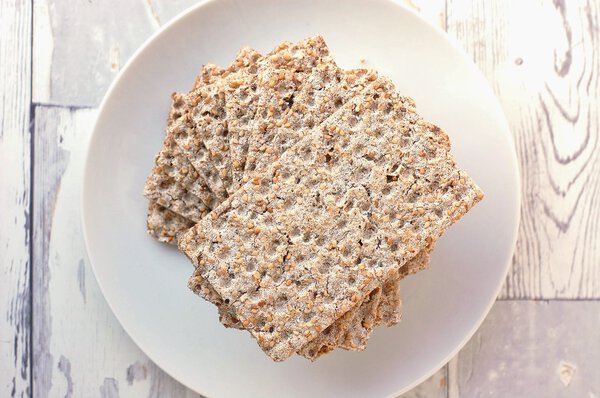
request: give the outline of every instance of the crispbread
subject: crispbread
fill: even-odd
[[[144,194],[149,200],[157,202],[158,204],[171,210],[178,214],[195,222],[199,222],[210,210],[202,201],[202,200],[181,185],[175,182],[169,177],[159,181],[155,180],[147,181]]]
[[[235,88],[240,80],[248,79],[252,74],[260,54],[251,48],[243,48],[238,55],[228,74],[222,75],[220,79],[210,84],[197,84],[192,92],[188,94],[186,99],[189,109],[171,128],[174,138],[192,164],[205,179],[211,190],[225,195],[231,185],[231,164],[229,154],[228,126],[225,97],[226,92]]]
[[[194,225],[193,221],[187,219],[159,205],[155,202],[150,201],[148,215],[148,232],[161,242],[176,244],[178,237]],[[332,325],[322,332],[322,336],[313,340],[297,352],[312,360],[338,346],[349,329],[362,327],[362,323],[369,314],[366,314],[361,320],[353,316],[352,312],[361,310],[356,307],[340,318]],[[377,325],[382,321],[389,326],[396,323],[399,319],[399,278],[391,278],[382,286],[382,296],[377,309]],[[234,328],[240,328],[241,324],[235,317],[228,305],[223,302],[219,294],[201,278],[196,277],[189,286],[193,291],[218,307],[221,322],[227,327]],[[429,257],[417,256],[401,269],[407,275],[406,269],[415,272],[422,268],[423,258],[427,261]],[[337,333],[338,338],[332,337]],[[348,322],[349,318],[353,322]]]
[[[145,186],[145,196],[152,200],[160,199],[163,206],[170,207],[170,202],[173,196],[172,191],[186,190],[198,197],[207,208],[213,208],[224,200],[225,196],[211,192],[205,180],[191,164],[174,140],[173,134],[169,131],[170,127],[188,112],[186,105],[186,96],[178,93],[171,93],[172,103],[167,120],[167,134],[163,146],[155,158],[155,164]],[[201,72],[193,87],[199,87],[200,84],[209,84],[227,72],[213,64],[207,64],[202,67]]]
[[[314,69],[326,64],[334,64],[326,44],[322,37],[316,36],[294,43],[284,42],[257,62],[257,72],[254,80],[239,83],[237,90],[227,100],[233,115],[230,126],[231,134],[232,161],[234,165],[233,184],[231,191],[237,190],[242,183],[242,176],[246,176],[245,166],[248,161],[252,163],[253,159],[247,156],[248,148],[256,139],[263,143],[268,142],[269,124],[279,119],[293,106],[295,93],[299,92]]]
[[[344,314],[319,334],[312,340],[303,346],[297,353],[307,359],[314,360],[338,347],[345,348],[351,344],[356,347],[355,340],[359,339],[358,330],[364,330],[365,334],[364,338],[367,340],[374,325],[374,320],[377,314],[377,309],[381,304],[382,290],[378,287],[365,297],[363,301],[357,306]],[[399,284],[399,278],[394,281]],[[351,332],[356,328],[357,333]]]
[[[156,157],[154,167],[147,180],[145,195],[152,201],[159,200],[163,206],[170,207],[170,203],[176,192],[186,191],[198,197],[208,209],[216,206],[226,198],[222,192],[213,193],[208,187],[205,180],[192,165],[176,143],[170,127],[190,111],[190,104],[185,101],[193,100],[193,96],[176,93],[172,93],[172,103],[167,120],[167,133],[163,147]],[[198,89],[204,85],[212,84],[218,79],[237,71],[242,66],[252,50],[248,49],[242,49],[234,61],[227,69],[223,69],[213,64],[207,64],[203,66],[199,75],[194,83],[192,90]],[[150,212],[148,222],[152,222],[154,229],[161,228],[164,233],[171,232],[179,225],[183,225],[187,223],[166,224],[168,222],[178,220],[167,212],[160,213],[156,211],[158,202],[154,206],[151,202],[150,207],[155,210]],[[160,226],[158,214],[170,215],[162,220],[165,224]],[[193,217],[197,220],[206,213],[201,206],[200,212]],[[181,209],[181,206],[174,205],[173,210]],[[179,218],[184,216],[175,213]],[[153,220],[149,220],[152,215]]]
[[[373,306],[368,300],[363,301],[360,307],[351,310],[338,319],[318,336],[299,350],[299,354],[313,361],[337,347],[357,351],[365,349],[369,338],[374,327],[383,324],[389,327],[399,322],[402,314],[402,309],[400,295],[400,280],[406,276],[424,268],[428,265],[430,248],[426,248],[391,277],[383,283],[381,289],[375,288],[381,291],[381,297],[377,305]],[[359,317],[354,315],[360,313]]]
[[[284,112],[276,113],[272,115],[265,110],[274,106],[265,99],[259,105],[256,120],[256,126],[248,151],[248,160],[245,167],[244,174],[246,180],[260,173],[261,169],[275,161],[289,148],[295,144],[313,128],[318,125],[366,87],[372,81],[378,76],[375,72],[365,69],[344,70],[331,62],[323,62],[313,69],[302,84],[301,89],[294,94],[294,101],[292,106]]]
[[[155,165],[147,180],[144,193],[147,198],[156,200],[162,198],[166,207],[170,207],[170,201],[174,196],[172,191],[179,191],[184,189],[194,195],[209,209],[215,207],[223,201],[225,197],[215,194],[207,185],[205,181],[182,153],[179,147],[175,142],[172,135],[167,135],[164,141],[163,147],[156,156],[155,161]]]
[[[482,193],[466,174],[458,169],[450,152],[447,135],[438,128],[421,120],[412,109],[412,104],[397,97],[390,81],[378,77],[366,91],[351,100],[329,119],[281,156],[281,161],[268,166],[262,178],[255,177],[182,237],[178,245],[196,265],[195,274],[205,277],[236,312],[237,317],[270,357],[276,360],[284,360],[350,309],[440,235],[482,197]]]
[[[195,224],[194,222],[179,215],[160,205],[154,201],[149,201],[147,221],[147,232],[161,242],[172,244],[176,244],[179,236]]]

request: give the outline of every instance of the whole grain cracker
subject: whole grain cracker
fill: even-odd
[[[208,209],[218,206],[226,197],[217,195],[207,186],[206,182],[183,154],[181,150],[174,140],[172,135],[167,135],[162,148],[156,156],[154,166],[151,173],[147,178],[144,193],[147,198],[156,200],[162,198],[166,207],[169,207],[169,200],[174,197],[174,191],[178,192],[185,190],[196,196]]]
[[[226,74],[221,75],[219,79],[209,84],[196,84],[192,92],[187,94],[185,102],[188,106],[188,110],[170,129],[176,141],[192,164],[204,178],[212,191],[226,196],[228,189],[231,185],[228,128],[225,98],[225,92],[231,89],[231,83],[248,77],[246,72],[252,70],[261,54],[250,48],[243,48]]]
[[[149,201],[147,221],[147,232],[161,242],[176,245],[178,237],[194,225],[194,222],[173,212],[154,201]]]
[[[275,161],[289,148],[301,139],[313,128],[318,125],[366,87],[369,83],[376,79],[378,73],[364,69],[359,69],[344,71],[332,62],[324,62],[317,65],[306,78],[299,90],[293,94],[294,98],[292,106],[284,111],[272,113],[268,112],[268,108],[275,108],[271,96],[261,100],[256,118],[257,127],[251,141],[244,173],[244,178],[249,179],[260,174],[261,169]]]
[[[322,333],[299,350],[299,354],[313,361],[338,347],[355,351],[364,350],[374,327],[384,323],[388,327],[400,322],[402,311],[400,292],[400,280],[406,276],[414,273],[426,267],[429,261],[429,252],[432,248],[428,247],[411,260],[403,267],[384,282],[381,288],[381,298],[376,306],[371,306],[369,300],[364,300],[360,307],[355,308],[338,319]],[[355,313],[360,311],[360,316],[355,316]]]
[[[155,158],[155,164],[145,186],[145,195],[153,200],[162,199],[161,203],[167,207],[172,196],[171,191],[185,189],[198,197],[208,209],[212,208],[223,201],[225,197],[211,191],[205,180],[192,165],[175,142],[173,135],[169,129],[188,112],[186,104],[186,96],[178,93],[172,93],[172,103],[167,120],[167,135],[164,141],[163,146]],[[202,84],[210,84],[232,68],[224,70],[210,63],[202,67],[201,72],[193,87],[198,87]]]
[[[236,190],[241,186],[244,176],[246,176],[245,167],[248,162],[253,163],[255,154],[251,157],[247,156],[249,148],[255,141],[266,142],[269,133],[271,121],[275,122],[293,106],[295,93],[299,92],[314,69],[326,64],[334,65],[334,61],[329,55],[329,49],[321,36],[315,36],[296,43],[284,42],[257,62],[257,71],[254,81],[250,81],[246,84],[240,84],[237,91],[232,93],[228,100],[229,109],[232,113],[230,128],[231,132],[232,163],[234,167],[232,192]]]
[[[251,332],[265,352],[275,360],[283,360],[319,334],[314,327],[325,328],[361,301],[363,297],[435,239],[483,196],[476,185],[456,167],[447,147],[448,137],[439,129],[423,121],[397,95],[389,95],[391,83],[379,78],[372,86],[373,91],[352,100],[318,129],[282,155],[281,160],[267,169],[266,178],[251,181],[204,220],[190,230],[180,241],[180,246],[197,266],[195,273],[205,276],[221,296],[227,298],[245,328]],[[242,241],[232,246],[234,235]],[[313,329],[305,326],[313,320]],[[292,244],[296,251],[287,250]]]

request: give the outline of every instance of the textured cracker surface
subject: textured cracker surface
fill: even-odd
[[[180,246],[197,266],[195,274],[205,277],[222,297],[227,299],[245,328],[250,331],[267,354],[276,360],[283,360],[312,339],[355,305],[440,235],[483,196],[470,179],[455,166],[446,134],[438,128],[421,120],[408,103],[393,93],[393,86],[384,79],[377,79],[364,94],[348,102],[325,123],[281,156],[281,161],[268,167],[262,178],[255,178],[188,232],[180,241]]]
[[[147,221],[147,232],[161,242],[163,242],[175,245],[179,236],[192,227],[195,223],[192,221],[175,213],[153,201],[149,201]]]
[[[300,91],[315,68],[328,64],[335,64],[329,55],[329,51],[322,37],[316,36],[294,43],[284,42],[257,62],[257,72],[254,79],[249,86],[240,85],[239,91],[229,98],[230,108],[232,112],[231,136],[233,140],[232,146],[235,168],[232,191],[238,190],[243,181],[242,177],[247,175],[245,168],[248,163],[253,164],[256,154],[250,152],[249,146],[254,145],[256,140],[264,143],[275,125],[276,121],[282,119],[283,115],[290,110],[294,103],[295,94]]]
[[[202,84],[197,81],[192,91],[186,95],[184,102],[186,110],[173,124],[168,131],[173,134],[175,140],[194,167],[206,181],[211,190],[221,195],[227,195],[227,189],[231,184],[228,129],[225,95],[225,91],[233,89],[232,84],[249,75],[245,72],[252,70],[261,54],[249,48],[245,48],[240,51],[234,62],[220,78],[209,84]]]
[[[319,125],[350,99],[363,90],[377,76],[376,72],[361,69],[345,71],[338,67],[332,62],[324,62],[317,65],[306,78],[299,90],[293,94],[293,103],[291,107],[273,114],[268,110],[277,108],[267,101],[261,101],[256,119],[257,127],[254,131],[250,145],[248,159],[245,170],[245,178],[249,179],[255,175],[260,175],[260,171],[266,166],[274,162],[288,149],[296,143],[313,128]]]

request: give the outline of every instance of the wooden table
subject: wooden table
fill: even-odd
[[[38,396],[69,397],[193,397],[197,396],[153,365],[122,330],[100,293],[86,258],[80,227],[79,200],[84,152],[101,98],[123,64],[146,38],[195,1],[141,0],[79,1],[53,0],[1,0],[0,11],[0,397]],[[470,343],[445,367],[406,397],[596,397],[600,395],[600,150],[598,99],[600,92],[600,1],[416,0],[406,2],[458,40],[484,72],[503,105],[513,133],[520,164],[523,189],[520,232],[513,263],[498,301]]]

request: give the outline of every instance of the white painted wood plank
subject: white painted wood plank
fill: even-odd
[[[457,383],[458,397],[600,397],[600,367],[598,363],[600,356],[600,301],[557,301],[543,302],[521,301],[499,301],[495,305],[482,327],[458,356]]]
[[[29,128],[30,106],[30,72],[31,50],[30,38],[32,10],[29,2],[15,1],[1,1],[0,6],[0,159],[2,165],[0,169],[0,350],[0,397],[27,397],[30,393],[30,283],[29,250],[30,246],[28,228],[30,221],[29,209],[30,205],[30,137]]]
[[[145,0],[87,2],[69,2],[58,0],[34,0],[33,51],[33,99],[34,103],[74,106],[97,106],[109,85],[124,64],[141,44],[164,23],[196,2],[192,0],[167,1]]]
[[[529,299],[574,298],[600,298],[600,131],[598,107],[599,93],[599,2],[526,0],[517,2],[508,0],[489,2],[478,0],[448,0],[447,17],[449,32],[460,40],[490,81],[504,108],[514,136],[521,169],[523,192],[519,238],[513,264],[501,297]]]
[[[84,150],[96,114],[96,110],[38,106],[35,110],[34,213],[33,265],[34,305],[33,311],[34,391],[37,397],[51,396],[156,397],[191,397],[197,396],[158,369],[135,345],[121,328],[103,298],[87,262],[80,224],[80,195]]]
[[[418,386],[407,392],[399,396],[398,398],[446,398],[448,395],[448,375],[447,366],[445,366]]]

